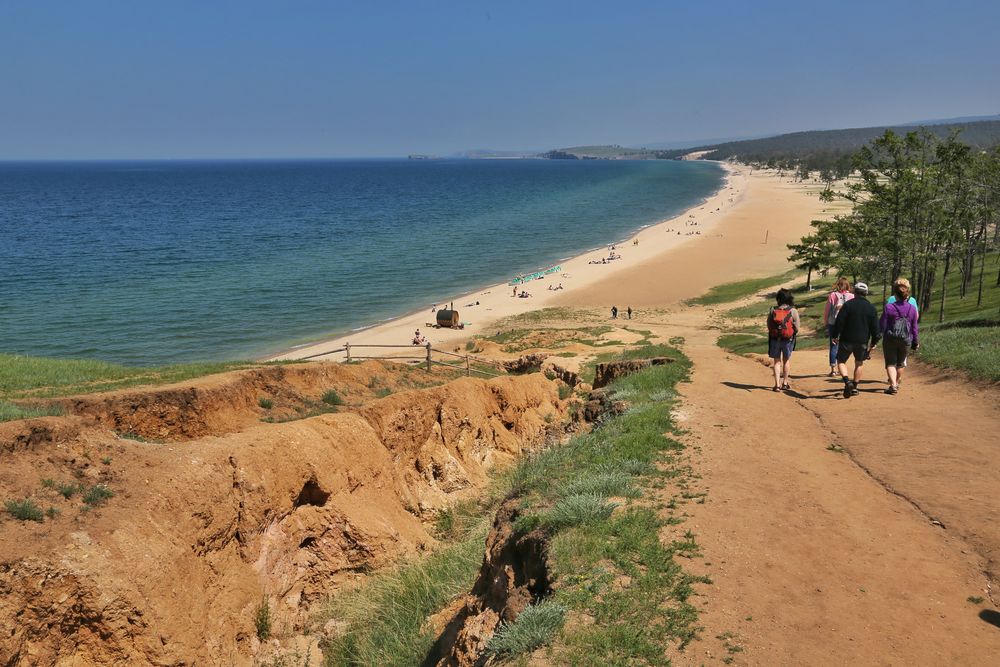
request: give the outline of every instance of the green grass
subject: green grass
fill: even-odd
[[[787,281],[801,274],[799,270],[795,269],[782,274],[760,278],[756,278],[723,284],[711,288],[702,296],[689,300],[688,303],[694,305],[713,305],[735,301],[752,295],[761,290]]]
[[[151,385],[178,382],[202,376],[254,366],[254,362],[238,362],[196,363],[151,367],[131,367],[94,360],[67,360],[4,354],[0,354],[0,398],[51,397],[118,389],[147,384]]]
[[[6,501],[5,506],[6,511],[17,520],[24,521],[28,521],[43,522],[45,515],[43,511],[31,498],[26,498],[22,500],[10,500]]]
[[[0,400],[0,422],[48,416],[57,416],[64,413],[60,405],[23,406],[4,400]]]
[[[1000,382],[1000,326],[987,327],[949,328],[922,328],[920,337],[921,343],[918,355],[921,360],[943,367],[964,371],[974,378]]]
[[[258,398],[258,403],[260,407],[266,410],[269,410],[273,408],[274,404],[273,400],[265,397]]]
[[[337,391],[332,389],[325,392],[321,397],[322,402],[330,406],[339,406],[344,404],[344,400]]]
[[[460,539],[447,543],[430,555],[397,569],[373,575],[359,587],[339,594],[317,617],[318,625],[331,617],[343,625],[344,631],[324,645],[324,664],[330,667],[364,666],[407,667],[420,664],[436,639],[426,622],[427,618],[441,609],[454,597],[470,590],[483,557],[484,543],[490,522],[484,518]]]
[[[627,396],[632,406],[628,412],[605,423],[599,430],[573,437],[569,442],[523,457],[514,467],[498,473],[482,503],[464,502],[439,515],[435,528],[442,545],[432,554],[398,568],[373,575],[356,588],[337,595],[314,621],[319,626],[335,618],[344,630],[324,646],[325,665],[420,665],[435,638],[426,620],[458,595],[468,593],[482,562],[485,538],[499,500],[514,493],[521,500],[516,530],[546,530],[551,544],[549,559],[557,591],[551,599],[540,601],[499,632],[490,649],[508,658],[551,641],[557,664],[665,664],[670,648],[687,643],[696,633],[696,611],[688,601],[694,579],[686,575],[673,557],[696,552],[693,536],[681,543],[663,544],[658,535],[669,522],[643,496],[650,485],[684,474],[673,459],[682,446],[667,435],[674,430],[669,416],[677,382],[686,378],[691,364],[676,349],[665,346],[647,346],[620,356],[671,356],[678,361],[621,379],[611,388],[619,398]],[[570,623],[563,627],[562,617],[587,616],[594,622]]]
[[[509,658],[524,654],[548,643],[565,622],[567,607],[546,600],[524,609],[512,623],[504,623],[490,640],[486,649],[489,654]]]
[[[270,638],[272,630],[272,618],[268,596],[264,596],[259,605],[255,608],[254,617],[255,628],[258,639],[265,641]]]
[[[115,492],[103,484],[96,484],[83,492],[83,502],[90,507],[97,507],[104,504],[107,500],[115,496]]]

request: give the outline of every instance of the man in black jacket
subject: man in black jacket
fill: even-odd
[[[862,282],[857,282],[853,290],[855,298],[847,302],[841,309],[835,321],[833,333],[833,343],[839,345],[837,357],[838,368],[844,382],[844,398],[858,395],[857,385],[861,380],[864,361],[868,359],[872,350],[878,344],[880,337],[877,310],[867,299],[868,285]],[[853,354],[855,361],[853,380],[848,377],[848,369],[846,363]]]

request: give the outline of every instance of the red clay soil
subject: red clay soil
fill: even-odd
[[[60,514],[41,523],[0,518],[0,665],[251,664],[258,648],[253,611],[267,595],[277,632],[299,629],[310,606],[348,580],[431,547],[434,541],[422,521],[463,493],[473,493],[485,482],[487,469],[545,441],[567,413],[555,384],[540,374],[482,380],[464,378],[436,388],[400,392],[345,412],[274,424],[261,423],[257,397],[263,382],[252,371],[245,376],[195,382],[191,387],[124,392],[110,398],[78,400],[86,415],[7,424],[0,431],[0,499],[33,497],[42,508],[54,507]],[[215,434],[160,444],[120,438],[105,428],[130,406],[156,406],[129,429],[158,424],[166,438],[190,438],[191,431],[170,429],[190,419]],[[116,495],[88,512],[77,493],[67,500],[40,480],[85,485],[106,484]],[[358,376],[334,386],[347,397],[369,385],[364,374],[389,374],[381,364],[345,368]],[[330,387],[333,375],[309,382],[303,366],[287,370],[303,395]]]
[[[698,586],[703,637],[673,658],[676,664],[799,665],[952,665],[995,664],[1000,651],[1000,616],[995,605],[1000,532],[996,500],[1000,484],[1000,412],[997,392],[911,369],[898,396],[883,395],[884,383],[865,383],[860,396],[843,400],[840,382],[827,378],[826,351],[798,352],[793,359],[793,391],[772,393],[770,370],[758,361],[730,354],[717,347],[704,310],[692,309],[678,315],[676,326],[663,328],[664,335],[686,335],[685,352],[694,360],[693,382],[682,386],[683,404],[679,411],[694,466],[708,492],[706,504],[687,504],[688,520],[679,528],[695,532],[704,558],[691,560],[691,570],[711,577],[713,584]],[[871,361],[870,379],[882,381],[881,363]]]

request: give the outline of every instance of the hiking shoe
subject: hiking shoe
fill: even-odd
[[[848,381],[844,383],[843,398],[849,398],[854,394],[852,388],[852,383]]]
[[[889,386],[885,391],[885,393],[890,395],[894,395],[898,393],[898,387]]]
[[[859,389],[858,389],[856,384],[852,382],[850,386],[850,396],[856,396],[860,394]]]

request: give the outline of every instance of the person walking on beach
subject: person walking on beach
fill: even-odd
[[[854,297],[849,282],[846,277],[841,276],[837,280],[827,299],[824,311],[823,323],[830,342],[829,351],[830,377],[836,377],[837,373],[837,359],[838,345],[834,342],[833,327],[838,314],[844,305]]]
[[[771,309],[767,316],[768,342],[768,353],[773,363],[774,384],[772,391],[777,392],[782,389],[787,390],[791,389],[789,381],[790,375],[790,358],[794,349],[796,340],[800,325],[799,313],[794,306],[794,296],[790,289],[782,288],[776,294],[776,306]]]
[[[837,316],[834,324],[833,343],[839,345],[837,357],[838,368],[844,383],[844,390],[843,394],[845,398],[858,395],[858,385],[862,378],[864,362],[870,357],[870,353],[877,345],[880,339],[877,310],[867,299],[868,285],[859,281],[854,287],[854,298],[844,305]],[[853,354],[855,361],[853,379],[848,377],[847,361]]]
[[[627,309],[627,317],[630,321],[632,318],[632,312],[633,312],[630,306],[628,306]]]
[[[918,336],[918,312],[916,306],[910,303],[910,282],[904,278],[899,278],[892,285],[893,298],[885,307],[879,323],[884,342],[883,351],[889,387],[884,392],[891,395],[897,394],[903,370],[906,366],[909,349],[916,351],[919,347]]]
[[[613,305],[611,308],[611,318],[613,319],[617,319],[618,311],[617,307]]]

